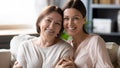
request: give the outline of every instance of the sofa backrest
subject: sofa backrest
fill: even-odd
[[[25,34],[20,34],[22,35],[17,35],[12,38],[10,42],[10,51],[12,56],[12,60],[15,61],[16,59],[17,54],[18,50],[19,47],[21,43],[27,40],[34,38],[36,36],[32,36]]]

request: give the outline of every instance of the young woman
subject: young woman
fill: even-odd
[[[56,68],[58,67],[62,67],[64,68],[68,67],[75,68],[75,64],[76,66],[76,68],[113,68],[112,64],[108,55],[104,40],[99,36],[94,34],[89,34],[85,31],[84,26],[86,22],[86,9],[84,5],[81,0],[70,0],[64,7],[64,28],[67,33],[71,36],[72,36],[72,40],[67,41],[73,46],[74,50],[74,62],[68,59],[66,59],[66,62],[62,61],[62,60],[57,64]]]
[[[55,6],[48,6],[45,10],[44,9],[38,18],[36,25],[37,29],[37,33],[38,32],[40,36],[30,40],[26,41],[23,43],[21,45],[18,51],[17,58],[17,64],[16,62],[13,68],[54,68],[56,64],[60,59],[65,58],[71,56],[73,56],[73,50],[71,46],[66,42],[60,39],[61,32],[63,31],[63,13],[61,9]]]

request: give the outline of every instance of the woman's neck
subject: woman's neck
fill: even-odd
[[[50,39],[52,38],[48,38],[41,36],[38,38],[38,42],[39,42],[41,47],[48,47],[54,44],[55,42],[55,38]]]
[[[79,33],[73,36],[72,38],[73,38],[72,42],[74,46],[75,49],[77,49],[77,48],[81,43],[81,42],[87,38],[88,34],[87,34],[83,32]]]

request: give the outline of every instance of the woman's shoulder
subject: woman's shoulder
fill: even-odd
[[[105,44],[105,43],[104,39],[100,36],[96,34],[90,34],[88,38],[89,43],[97,44],[101,44],[101,43]]]
[[[21,47],[22,46],[26,48],[27,47],[28,48],[32,46],[33,44],[33,40],[37,39],[35,38],[37,37],[30,39],[29,40],[25,40],[25,41],[21,43]]]
[[[101,36],[95,34],[91,34],[93,35],[90,35],[89,39],[89,43],[97,45],[105,45],[105,41],[104,40]]]
[[[103,39],[100,35],[94,34],[90,34],[89,37],[91,40],[98,40],[102,39],[103,41]]]
[[[72,45],[71,45],[67,42],[66,41],[61,39],[59,42],[60,43],[56,45],[59,47],[56,47],[57,49],[63,52],[64,51],[72,52],[71,53],[72,56],[73,49]]]
[[[59,43],[60,45],[66,47],[72,47],[68,42],[62,39],[59,41]]]

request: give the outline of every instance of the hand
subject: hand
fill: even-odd
[[[76,68],[76,65],[75,65],[73,60],[72,57],[68,57],[70,58],[64,58],[59,61],[55,67],[56,68]]]
[[[14,68],[22,68],[22,66],[18,66],[18,62],[16,60],[14,64],[13,67]]]

